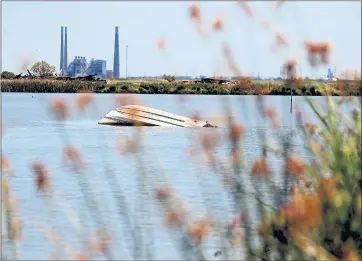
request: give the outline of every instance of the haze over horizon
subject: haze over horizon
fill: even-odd
[[[2,3],[2,70],[12,71],[18,73],[30,68],[32,63],[39,60],[44,60],[55,66],[59,72],[60,48],[60,26],[68,26],[68,63],[76,56],[85,56],[89,62],[91,58],[107,60],[107,69],[113,68],[114,27],[119,26],[120,48],[120,63],[121,77],[125,77],[125,46],[128,45],[128,76],[155,76],[164,74],[189,75],[233,75],[228,69],[222,51],[223,42],[228,43],[243,74],[266,78],[279,76],[280,67],[288,57],[299,57],[298,73],[302,72],[303,77],[316,75],[323,77],[329,68],[337,67],[337,72],[347,69],[356,69],[361,72],[361,2],[285,2],[278,11],[274,10],[276,2],[248,2],[257,18],[271,22],[288,39],[289,47],[281,47],[277,52],[271,51],[275,35],[262,27],[245,13],[236,1],[192,2],[188,1],[162,2],[32,2],[15,2],[7,1]],[[330,65],[313,70],[308,65],[303,43],[306,39],[314,41],[332,41],[333,47]],[[197,3],[201,9],[204,30],[208,33],[208,37],[203,38],[198,34],[195,26],[189,15],[189,6],[193,3]],[[223,19],[226,28],[219,32],[212,31],[211,23],[220,15]],[[167,47],[163,51],[156,47],[159,39],[164,39]]]

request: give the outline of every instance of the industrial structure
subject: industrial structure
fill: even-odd
[[[112,79],[113,77],[113,71],[111,70],[106,70],[106,79]]]
[[[96,76],[101,79],[110,78],[120,78],[120,68],[119,45],[119,41],[118,26],[115,27],[114,54],[113,70],[107,71],[106,68],[106,61],[98,59],[91,59],[88,65],[86,58],[82,56],[75,56],[74,60],[68,64],[67,34],[67,27],[61,26],[60,63],[59,74],[60,76],[81,77],[88,75],[92,75]],[[109,73],[112,72],[112,75]]]
[[[118,26],[116,26],[115,29],[115,36],[114,49],[114,53],[113,70],[113,78],[118,79],[120,76],[120,70],[119,65],[120,67],[119,56],[119,39],[118,30]]]
[[[88,75],[92,75],[97,77],[101,79],[105,79],[107,75],[106,74],[106,62],[105,60],[95,59],[91,59],[89,63],[87,63],[87,61],[85,57],[81,56],[75,56],[74,60],[70,62],[70,63],[67,69],[67,75],[71,76],[72,77],[82,77]]]
[[[327,74],[327,78],[328,80],[332,80],[335,76],[331,69],[329,67]]]
[[[59,66],[60,75],[63,75],[62,70],[63,72],[64,65],[63,67],[64,61],[63,62],[64,58],[64,46],[63,31],[63,25],[61,28],[61,45],[60,49],[61,47],[60,58],[60,68]]]
[[[70,63],[67,69],[67,75],[71,76],[72,77],[86,76],[88,68],[86,58],[81,56],[75,56],[74,60]]]
[[[98,60],[92,59],[91,60],[88,67],[88,74],[97,76],[98,78],[102,78],[102,79],[106,78],[106,62],[105,60],[101,60],[97,59]]]
[[[61,26],[61,41],[60,64],[60,75],[62,76],[67,75],[67,70],[68,64],[67,60],[68,56],[67,49],[67,27],[65,27]]]
[[[65,73],[66,73],[68,65],[68,57],[67,42],[67,27],[65,27],[65,32],[64,39],[65,43],[64,46],[64,69]]]

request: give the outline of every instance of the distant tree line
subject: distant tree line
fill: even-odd
[[[324,95],[327,91],[330,95],[343,96],[361,96],[361,82],[352,81],[348,82],[339,82],[329,83],[314,81],[293,84],[292,88],[288,83],[282,81],[276,82],[254,82],[245,77],[235,84],[206,83],[196,82],[178,82],[180,81],[168,82],[167,80],[155,81],[117,81],[108,83],[87,81],[69,81],[55,80],[29,79],[25,81],[11,80],[3,80],[1,84],[2,92],[27,92],[50,93],[76,93],[80,91],[88,91],[98,93],[123,93],[146,94],[187,94],[210,95],[289,95],[291,90],[293,95],[316,96]]]

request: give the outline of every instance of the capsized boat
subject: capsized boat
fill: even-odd
[[[103,117],[97,124],[110,125],[133,126],[151,126],[174,127],[217,127],[212,125],[206,121],[202,121],[189,118],[160,110],[144,106],[136,105],[127,105],[115,109],[110,112]]]

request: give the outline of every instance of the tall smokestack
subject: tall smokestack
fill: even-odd
[[[63,61],[64,65],[63,63],[64,67],[64,74],[67,75],[67,65],[68,67],[67,60],[68,56],[67,47],[67,27],[65,27],[65,34],[64,38],[65,36],[64,51],[64,63]]]
[[[119,59],[119,41],[118,30],[118,26],[116,26],[115,29],[115,36],[114,51],[114,55],[113,72],[113,77],[115,78],[119,78],[120,76]]]
[[[61,47],[60,60],[60,74],[63,75],[63,68],[64,70],[63,61],[64,63],[63,59],[64,55],[63,50],[64,50],[63,41],[64,43],[63,36],[63,26],[61,26],[61,45],[60,49]]]

